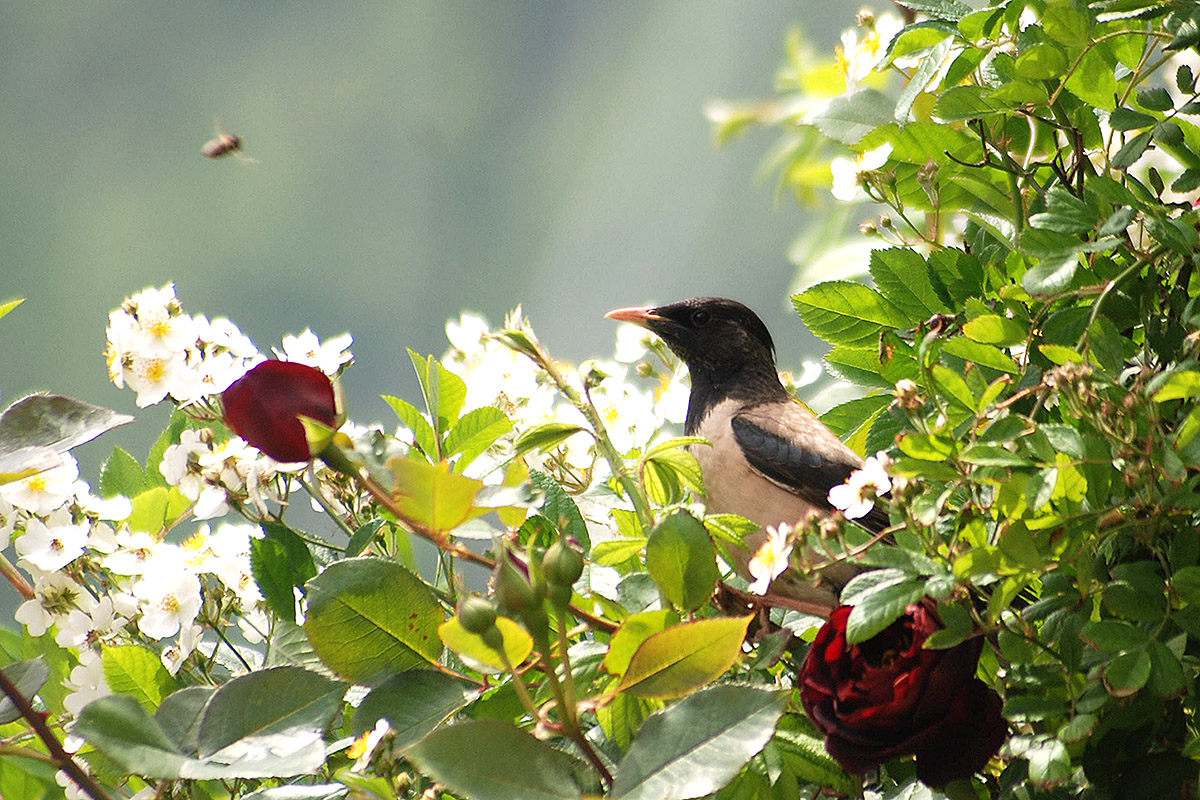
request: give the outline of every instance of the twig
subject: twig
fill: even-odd
[[[0,669],[0,689],[30,725],[49,751],[54,760],[80,788],[86,792],[95,800],[111,800],[110,795],[79,764],[64,748],[46,722],[45,716],[35,710],[30,702]]]

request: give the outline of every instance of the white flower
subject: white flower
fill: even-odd
[[[227,352],[240,359],[255,359],[261,356],[250,339],[242,333],[234,323],[224,317],[209,321],[205,316],[198,316],[193,319],[196,326],[197,338],[207,351],[216,352]]]
[[[867,77],[876,66],[881,62],[891,40],[903,27],[903,22],[896,16],[889,14],[876,18],[872,17],[860,41],[857,29],[847,29],[840,37],[841,44],[835,50],[834,70],[846,80],[848,91],[856,88],[858,83]]]
[[[451,320],[447,321],[445,328],[447,339],[454,348],[465,354],[474,353],[482,349],[490,328],[486,320],[482,316],[468,312],[463,312],[458,322]]]
[[[211,449],[208,434],[199,430],[187,429],[180,434],[180,442],[169,446],[165,449],[162,460],[159,465],[159,470],[170,485],[179,487],[184,496],[193,499],[198,495],[201,482],[199,478],[199,455],[209,453]]]
[[[137,344],[138,353],[145,356],[169,357],[183,352],[196,344],[197,338],[196,328],[191,317],[185,314],[171,314],[164,308],[156,307],[146,312],[139,311],[137,316],[138,330],[142,338]]]
[[[201,605],[200,583],[197,577],[185,569],[185,564],[180,554],[164,551],[155,558],[152,565],[133,586],[133,594],[139,599],[142,615],[138,620],[138,626],[142,633],[155,639],[160,639],[175,635],[182,627],[193,624]]]
[[[755,578],[749,588],[751,592],[762,595],[766,593],[772,581],[788,568],[792,545],[790,538],[792,530],[788,524],[782,523],[777,526],[768,526],[766,530],[767,538],[749,561],[748,568],[751,576]]]
[[[150,317],[168,314],[179,310],[179,304],[175,294],[174,283],[169,283],[160,289],[148,287],[127,299],[123,306],[139,319],[144,315]]]
[[[892,151],[892,145],[886,143],[877,148],[855,155],[853,159],[841,157],[833,159],[830,166],[833,178],[831,193],[836,199],[848,202],[853,202],[868,199],[859,184],[859,176],[863,173],[883,167]]]
[[[196,625],[189,625],[182,628],[176,641],[164,649],[161,655],[162,662],[171,675],[175,675],[184,661],[196,648],[200,644],[204,629]]]
[[[32,514],[43,516],[61,507],[73,498],[78,488],[78,466],[74,458],[69,455],[62,455],[62,463],[50,469],[11,483],[0,485],[0,497],[8,500],[11,504]]]
[[[130,499],[119,494],[107,499],[91,494],[89,490],[85,489],[76,495],[76,502],[80,510],[90,517],[101,520],[105,520],[118,522],[127,519],[132,513],[132,503]]]
[[[15,548],[22,561],[40,570],[47,572],[56,572],[82,555],[88,541],[89,527],[88,523],[47,525],[42,519],[34,517],[28,520],[24,534],[17,539]]]
[[[173,354],[164,357],[139,355],[132,356],[126,376],[126,383],[137,393],[136,404],[140,409],[162,401],[174,390],[180,390],[184,386],[189,372],[182,354]]]
[[[350,757],[355,757],[355,762],[351,767],[351,771],[357,773],[363,772],[369,767],[371,759],[377,747],[384,737],[392,728],[386,719],[380,718],[376,723],[373,729],[363,734],[352,744],[347,752]]]
[[[63,647],[84,648],[89,645],[110,639],[130,621],[118,613],[112,597],[106,596],[94,601],[89,595],[84,595],[85,600],[82,605],[86,607],[73,609],[66,618],[58,621],[58,632],[55,638],[56,642]]]
[[[846,518],[851,519],[861,518],[872,510],[876,498],[892,489],[886,469],[891,460],[882,452],[874,456],[868,458],[860,469],[854,471],[844,483],[830,489],[828,499],[831,505],[842,510]]]
[[[151,566],[153,557],[160,548],[160,544],[154,536],[146,532],[132,532],[123,529],[115,536],[120,549],[104,558],[103,565],[106,569],[119,575],[143,575]]]
[[[275,350],[276,355],[284,360],[302,363],[317,368],[329,375],[335,375],[342,365],[352,360],[353,356],[348,350],[353,340],[352,336],[348,333],[333,338],[322,344],[316,335],[309,329],[305,329],[299,336],[286,336],[282,341],[283,351]]]
[[[6,549],[10,543],[11,538],[11,534],[15,527],[18,519],[19,513],[12,504],[0,495],[0,551]]]
[[[25,626],[31,636],[41,636],[56,620],[65,616],[77,606],[86,591],[70,577],[62,573],[52,572],[37,579],[34,587],[35,597],[22,603],[15,613],[15,620]]]
[[[64,706],[69,713],[77,716],[88,703],[112,693],[105,680],[100,654],[89,648],[79,651],[79,664],[74,667],[64,685],[70,692],[64,699]]]
[[[649,345],[653,339],[653,334],[641,326],[630,323],[622,323],[617,326],[614,359],[623,363],[632,363],[641,359],[648,351]]]

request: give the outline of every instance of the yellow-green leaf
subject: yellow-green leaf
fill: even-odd
[[[715,680],[727,671],[737,659],[751,616],[711,618],[677,625],[649,636],[634,654],[618,689],[638,696],[665,699],[680,697]]]
[[[504,672],[504,664],[499,654],[485,643],[480,635],[469,632],[463,628],[457,615],[438,626],[438,635],[445,646],[456,653],[471,665],[485,672]],[[500,616],[495,619],[502,636],[504,650],[511,665],[515,667],[521,664],[532,653],[533,641],[528,632],[513,620],[507,617]]]

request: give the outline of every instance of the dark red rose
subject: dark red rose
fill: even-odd
[[[301,363],[270,360],[260,363],[228,387],[222,394],[225,421],[234,432],[251,444],[278,461],[291,462],[307,461],[314,457],[299,417],[309,417],[332,428],[337,426],[337,403],[331,379],[319,370]]]
[[[923,642],[942,626],[933,599],[908,607],[906,615],[869,640],[853,645],[846,643],[846,626],[852,607],[838,607],[818,633],[799,674],[802,704],[811,720],[826,736],[826,750],[850,773],[864,773],[894,758],[911,754],[916,756],[918,777],[927,785],[938,786],[977,773],[1002,745],[1008,729],[1001,715],[1001,699],[975,676],[983,641],[977,637],[944,650],[922,649]]]

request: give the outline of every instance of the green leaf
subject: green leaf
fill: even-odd
[[[174,679],[163,665],[158,653],[137,645],[104,646],[102,653],[102,667],[107,685],[114,693],[131,696],[149,711],[153,711],[176,688]]]
[[[676,608],[692,611],[708,603],[720,575],[716,562],[716,551],[704,525],[689,513],[681,511],[666,518],[651,532],[646,545],[646,566],[666,601]]]
[[[1041,257],[1038,264],[1028,270],[1022,280],[1022,288],[1030,295],[1038,295],[1053,294],[1063,290],[1070,284],[1078,268],[1078,251],[1070,251]]]
[[[394,477],[395,483],[392,491],[401,514],[436,533],[448,532],[472,517],[473,502],[483,487],[483,482],[452,473],[449,463],[444,461],[432,464],[406,457],[393,457],[386,462]]]
[[[698,692],[646,720],[617,768],[611,794],[626,800],[681,800],[709,795],[726,785],[771,738],[786,703],[787,693],[726,684]]]
[[[637,557],[645,546],[648,540],[639,536],[638,538],[623,538],[604,541],[597,544],[592,548],[591,557],[593,562],[605,566],[617,566]]]
[[[128,773],[154,778],[172,780],[181,777],[181,769],[189,759],[179,752],[163,730],[136,699],[125,695],[114,694],[93,701],[82,710],[73,730]]]
[[[910,248],[890,248],[871,251],[870,272],[879,290],[885,298],[906,314],[912,325],[936,314],[945,313],[949,311],[931,280],[930,271],[920,253]]]
[[[1032,466],[1032,462],[1027,458],[997,445],[981,444],[976,443],[968,446],[960,452],[959,457],[961,461],[978,466],[1003,467],[1027,467]]]
[[[197,747],[197,737],[204,707],[217,689],[212,686],[189,686],[176,691],[165,698],[154,714],[154,719],[181,752],[194,753]]]
[[[406,751],[405,755],[423,772],[444,784],[456,794],[480,800],[577,800],[583,795],[574,776],[575,762],[566,754],[518,729],[508,722],[496,720],[472,720],[444,727],[434,731]]]
[[[469,684],[441,672],[430,670],[411,670],[393,676],[369,692],[355,711],[352,722],[352,734],[359,736],[373,729],[377,720],[386,719],[394,732],[397,749],[402,749],[424,737],[448,717],[461,709],[470,701],[474,694]]]
[[[1046,735],[1037,736],[1014,736],[1009,740],[1005,749],[1010,755],[1027,759],[1029,763],[1029,778],[1035,785],[1046,787],[1057,785],[1070,778],[1072,770],[1070,755],[1062,742],[1052,736]]]
[[[568,438],[578,433],[587,431],[587,429],[575,424],[558,422],[551,422],[534,426],[521,433],[516,442],[515,449],[517,455],[522,455],[532,450],[549,451],[556,447]]]
[[[976,406],[976,398],[962,376],[942,364],[936,364],[931,368],[931,373],[935,386],[942,395],[959,405],[965,410],[973,413]]]
[[[1071,48],[1082,49],[1090,42],[1090,22],[1087,16],[1069,5],[1061,4],[1053,4],[1047,6],[1042,13],[1042,26],[1048,37],[1057,42]]]
[[[797,730],[784,729],[784,724],[795,715],[784,716],[770,744],[779,748],[783,755],[783,759],[799,781],[829,788],[840,794],[850,796],[857,790],[857,784],[826,751],[823,739]]]
[[[877,394],[848,401],[832,408],[819,417],[820,421],[840,437],[844,437],[859,429],[864,423],[880,410],[889,406],[895,398],[889,394]]]
[[[974,9],[959,0],[898,0],[898,5],[926,15],[934,19],[942,20],[950,22],[957,22],[962,19]]]
[[[465,468],[494,444],[496,440],[512,431],[512,423],[499,408],[485,406],[468,412],[459,419],[447,434],[445,442],[445,456],[449,458],[460,455],[455,465],[455,471],[461,473]]]
[[[903,615],[908,605],[918,602],[925,596],[925,579],[893,569],[884,569],[858,576],[849,583],[843,593],[842,603],[854,606],[847,620],[846,636],[849,643],[854,644],[868,640],[885,629]]]
[[[1111,168],[1118,170],[1126,169],[1140,158],[1150,145],[1152,135],[1152,131],[1144,131],[1126,142],[1118,151],[1111,161]]]
[[[1172,697],[1182,693],[1187,684],[1187,677],[1178,657],[1167,645],[1160,641],[1155,640],[1151,642],[1147,651],[1151,662],[1150,676],[1146,686],[1156,695],[1160,697]]]
[[[459,376],[444,367],[433,356],[423,357],[409,348],[408,353],[420,383],[427,410],[436,438],[440,441],[451,427],[458,419],[465,402],[466,394],[466,384]],[[439,452],[435,458],[441,459],[445,455]]]
[[[308,612],[304,626],[314,649],[323,662],[341,677],[356,683],[370,684],[392,673],[436,662],[442,648],[436,631],[443,618],[441,607],[429,587],[420,579],[398,564],[381,558],[361,557],[335,562],[306,584]]]
[[[737,659],[751,616],[741,617],[717,617],[680,624],[651,635],[641,645],[635,653],[617,691],[624,691],[637,696],[669,699],[682,696],[720,677]]]
[[[982,118],[995,114],[1002,114],[1012,110],[1016,104],[993,98],[994,91],[979,85],[953,86],[941,93],[935,107],[935,116],[944,122],[950,123]]]
[[[1019,374],[1021,368],[1012,358],[998,348],[988,344],[982,344],[971,340],[965,337],[954,337],[945,341],[942,347],[942,352],[961,358],[968,362],[998,370],[1011,374]]]
[[[220,686],[205,705],[197,737],[198,755],[207,757],[242,739],[273,734],[295,734],[298,730],[322,732],[342,707],[342,699],[348,687],[343,683],[299,667],[281,666],[252,672],[235,678]]]
[[[1164,402],[1179,399],[1189,399],[1200,395],[1200,372],[1192,370],[1172,372],[1157,388],[1151,398],[1156,402]]]
[[[12,300],[0,304],[0,317],[1,319],[25,301],[25,297]]]
[[[944,461],[954,452],[953,443],[935,434],[927,434],[909,431],[898,440],[898,445],[901,451],[912,458],[933,462]]]
[[[146,532],[157,535],[176,523],[193,503],[180,493],[177,487],[166,488],[161,486],[156,486],[132,498],[132,512],[127,521],[131,531],[138,532]]]
[[[1030,216],[1029,221],[1032,227],[1064,234],[1078,234],[1090,232],[1100,220],[1097,204],[1078,198],[1062,186],[1055,186],[1048,191],[1045,198],[1046,206],[1045,211]]]
[[[345,557],[353,557],[361,554],[372,542],[386,523],[385,519],[377,518],[364,523],[356,530],[347,544],[345,553]]]
[[[670,608],[633,614],[626,618],[611,638],[608,651],[603,659],[603,666],[610,673],[619,677],[624,675],[636,651],[650,635],[657,633],[678,622],[678,615]]]
[[[1085,50],[1074,71],[1066,78],[1066,88],[1074,95],[1090,105],[1110,111],[1115,107],[1117,95],[1121,93],[1121,89],[1114,75],[1114,69],[1109,60],[1113,58],[1101,46]]]
[[[1169,93],[1166,88],[1159,86],[1139,90],[1137,94],[1137,101],[1140,106],[1152,111],[1164,112],[1173,109],[1173,102]]]
[[[1154,125],[1157,121],[1155,117],[1124,107],[1118,107],[1110,113],[1109,124],[1115,130],[1122,131],[1143,129]]]
[[[51,672],[43,656],[38,657],[9,664],[0,670],[24,698],[32,700],[45,683]],[[21,713],[6,695],[0,698],[0,726],[21,718]]]
[[[307,545],[299,535],[282,522],[270,521],[262,523],[263,537],[251,540],[250,558],[252,574],[267,604],[276,615],[289,621],[295,621],[295,597],[293,589],[302,588],[307,581],[316,575],[316,568]]]
[[[69,397],[52,394],[33,394],[17,400],[0,415],[0,454],[11,454],[28,449],[34,450],[45,448],[58,453],[64,453],[95,438],[108,430],[134,421],[134,417]]]
[[[439,625],[438,635],[444,645],[456,653],[480,672],[502,673],[506,668],[500,654],[489,646],[480,635],[466,630],[457,615]],[[496,625],[501,634],[504,651],[511,665],[518,666],[528,658],[533,649],[533,641],[529,633],[515,621],[507,617],[497,616]]]
[[[862,89],[855,92],[836,96],[828,101],[825,107],[803,119],[804,123],[814,125],[825,135],[847,146],[854,146],[874,129],[892,121],[895,103],[884,94],[874,89]]]
[[[699,462],[693,454],[681,446],[664,449],[659,449],[647,454],[642,461],[642,478],[648,495],[651,501],[659,505],[669,505],[681,501],[685,488],[698,494],[703,494],[703,477]]]
[[[1024,79],[1034,80],[1057,79],[1066,73],[1068,65],[1066,56],[1059,47],[1049,43],[1040,43],[1031,47],[1019,55],[1016,61],[1015,68],[1016,74]]]
[[[541,512],[564,535],[575,537],[581,544],[585,553],[590,550],[590,540],[585,520],[574,501],[557,481],[545,473],[533,469],[530,473],[530,479],[534,486],[546,494]]]
[[[963,333],[970,339],[980,343],[1003,346],[1010,346],[1024,342],[1028,332],[1025,326],[1013,319],[994,314],[985,314],[966,322],[963,327]]]
[[[1090,646],[1102,652],[1110,652],[1134,649],[1145,647],[1148,642],[1148,636],[1145,631],[1128,623],[1115,620],[1099,620],[1087,623],[1080,632],[1079,637]]]
[[[132,498],[154,485],[147,480],[146,473],[136,458],[120,447],[115,447],[112,453],[102,467],[99,485],[100,495],[105,498],[121,495]]]
[[[409,402],[400,398],[388,395],[381,396],[391,407],[399,419],[402,425],[412,432],[416,446],[431,460],[439,459],[439,447],[437,435],[424,414]]]
[[[1104,670],[1103,678],[1106,689],[1113,697],[1126,697],[1136,693],[1145,685],[1150,676],[1151,662],[1149,654],[1144,651],[1122,653],[1113,659]]]
[[[873,342],[883,328],[905,328],[911,325],[902,311],[876,291],[857,283],[846,281],[831,281],[816,285],[792,298],[795,307],[805,323],[814,334],[834,344],[859,345]]]

